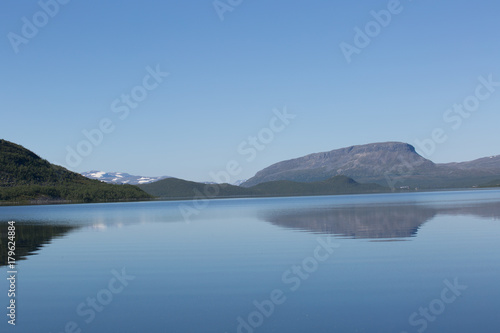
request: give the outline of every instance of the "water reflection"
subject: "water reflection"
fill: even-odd
[[[261,219],[281,227],[316,233],[331,234],[346,238],[380,240],[406,240],[416,236],[420,227],[440,214],[459,216],[471,215],[476,217],[490,219],[500,219],[500,201],[495,200],[486,202],[458,201],[444,203],[439,201],[423,203],[362,203],[356,204],[350,203],[322,204],[313,208],[307,201],[291,204],[286,200],[278,202],[270,201],[214,201],[204,213],[203,218],[224,216],[232,222],[236,216],[257,216]],[[44,245],[49,244],[56,238],[65,236],[72,231],[82,228],[89,228],[96,231],[105,231],[112,227],[118,228],[129,225],[155,222],[164,223],[178,222],[183,224],[177,205],[169,202],[153,204],[149,203],[141,205],[133,204],[85,206],[72,206],[50,207],[42,214],[38,210],[26,215],[22,221],[16,220],[16,260],[23,260],[39,251]],[[7,262],[7,228],[0,228],[0,267],[5,266]],[[17,215],[6,211],[10,215]]]
[[[479,204],[469,204],[465,203],[455,207],[444,207],[439,210],[439,213],[443,214],[452,215],[471,215],[477,217],[497,220],[500,219],[500,201],[491,202]]]
[[[77,227],[69,225],[59,225],[37,224],[18,222],[15,223],[16,228],[15,245],[16,245],[15,258],[16,262],[21,260],[25,260],[28,256],[33,255],[45,245],[51,243],[53,239],[64,236]],[[7,228],[3,228],[0,231],[0,267],[7,265],[8,259],[8,252],[7,245],[8,239]]]
[[[278,226],[309,232],[338,235],[342,237],[358,239],[391,240],[415,237],[420,227],[425,223],[440,214],[460,216],[461,215],[471,215],[482,218],[500,219],[500,202],[490,202],[486,203],[473,203],[458,205],[438,206],[414,204],[367,206],[329,207],[303,210],[283,211],[279,213],[270,213],[263,219]]]

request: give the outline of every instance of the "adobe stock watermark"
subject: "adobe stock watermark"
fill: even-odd
[[[354,36],[351,44],[343,41],[338,45],[348,64],[352,63],[352,58],[354,54],[359,55],[365,48],[369,46],[373,39],[379,36],[383,30],[383,28],[387,28],[390,24],[395,16],[400,14],[403,12],[404,8],[400,0],[390,0],[387,4],[386,8],[378,11],[374,10],[370,11],[370,15],[373,19],[366,23],[363,28],[357,27],[359,26],[354,27]]]
[[[219,194],[221,189],[225,187],[240,174],[243,172],[243,168],[242,163],[236,160],[229,160],[226,164],[224,169],[216,172],[209,172],[209,176],[216,184],[206,184],[202,192],[197,189],[193,190],[194,197],[190,204],[180,204],[178,207],[186,223],[190,223],[191,216],[197,215],[205,208],[209,205],[209,200],[215,198]],[[238,145],[236,150],[240,156],[245,157],[245,162],[250,163],[255,160],[260,152],[261,152],[274,141],[277,134],[283,131],[290,125],[292,120],[296,118],[296,115],[289,113],[285,106],[283,110],[273,109],[273,115],[269,121],[268,126],[264,127],[255,134],[249,136]]]
[[[226,12],[233,12],[235,8],[236,8],[242,4],[244,0],[214,0],[212,4],[218,16],[221,21],[224,21],[224,16]]]
[[[79,316],[79,320],[84,322],[79,323],[76,321],[69,321],[65,324],[63,329],[56,333],[82,333],[83,324],[89,325],[94,321],[98,314],[104,311],[106,307],[110,305],[116,296],[123,292],[125,288],[129,285],[129,282],[135,280],[136,277],[126,273],[125,268],[122,268],[121,272],[114,270],[111,271],[112,277],[108,282],[107,286],[96,293],[95,297],[88,297],[78,305],[75,310],[77,315]]]
[[[448,306],[455,302],[462,294],[462,292],[468,288],[466,285],[460,285],[457,278],[455,278],[452,284],[447,278],[444,282],[445,288],[442,289],[439,297],[434,299],[425,307],[421,307],[410,315],[408,321],[411,326],[415,328],[418,333],[423,333],[428,328],[429,324],[436,321],[438,317],[444,313]],[[407,331],[403,331],[400,333],[408,333]]]
[[[71,0],[40,0],[38,3],[40,10],[36,12],[29,18],[25,16],[21,17],[22,24],[20,33],[8,32],[7,37],[13,49],[14,53],[18,54],[20,51],[20,46],[28,44],[30,40],[36,37],[42,28],[44,28],[60,11],[61,7],[69,3]]]
[[[122,121],[126,120],[130,115],[131,111],[137,109],[144,100],[148,97],[149,93],[158,88],[165,78],[171,74],[161,71],[159,64],[154,68],[147,66],[145,69],[147,73],[143,78],[141,83],[133,87],[129,93],[124,93],[118,98],[112,101],[110,105],[110,111],[118,117]],[[83,128],[82,133],[85,138],[81,140],[74,146],[67,145],[66,150],[66,165],[73,168],[79,166],[82,162],[84,158],[89,156],[95,148],[102,144],[106,135],[111,134],[116,128],[116,123],[111,118],[105,117],[98,122],[96,127],[89,130]]]
[[[414,146],[422,153],[423,157],[429,159],[435,152],[438,146],[448,141],[450,131],[456,131],[460,129],[464,121],[469,118],[480,109],[481,104],[493,96],[500,85],[500,81],[494,81],[492,73],[487,76],[480,76],[477,78],[478,82],[473,93],[465,97],[461,103],[456,103],[451,107],[445,110],[442,117],[444,123],[448,124],[448,128],[444,127],[437,127],[432,130],[428,138],[420,139],[414,139]],[[394,190],[398,182],[402,182],[404,178],[414,173],[416,168],[423,162],[412,162],[405,160],[401,155],[399,158],[402,163],[385,172],[385,177],[388,185]]]
[[[236,320],[237,324],[236,333],[252,333],[258,328],[264,324],[266,320],[272,316],[278,306],[283,304],[288,300],[287,295],[298,290],[301,286],[303,282],[310,278],[312,274],[318,270],[321,263],[326,261],[340,245],[332,242],[332,237],[328,236],[326,239],[319,237],[316,239],[318,244],[314,250],[312,256],[307,257],[298,265],[294,265],[283,272],[281,279],[283,287],[272,290],[269,294],[268,298],[262,301],[254,300],[252,305],[255,309],[245,316],[238,316]]]

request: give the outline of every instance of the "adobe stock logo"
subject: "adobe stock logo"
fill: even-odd
[[[30,19],[24,15],[21,19],[23,24],[19,35],[13,32],[8,32],[7,36],[15,54],[19,54],[20,50],[19,46],[28,44],[30,40],[36,37],[41,29],[47,25],[51,19],[55,17],[60,11],[61,5],[69,4],[70,0],[41,0],[37,3],[41,9],[32,15]]]
[[[213,6],[218,16],[221,21],[224,21],[224,16],[226,12],[232,12],[236,8],[242,4],[243,0],[217,0],[213,1]]]

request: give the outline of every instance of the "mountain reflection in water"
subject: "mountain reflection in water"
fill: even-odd
[[[416,236],[419,229],[423,224],[440,214],[457,216],[466,215],[471,215],[482,218],[500,219],[500,202],[487,202],[478,204],[439,206],[412,204],[392,205],[335,207],[317,209],[297,210],[268,214],[263,219],[277,226],[309,232],[336,235],[342,237],[358,239],[389,240],[402,240]]]
[[[406,240],[416,237],[420,227],[438,215],[466,216],[471,215],[475,217],[491,219],[500,219],[500,199],[486,202],[457,201],[418,203],[403,202],[399,203],[375,203],[322,205],[314,207],[308,206],[299,209],[300,201],[291,206],[287,203],[285,207],[279,206],[254,205],[253,201],[245,201],[247,212],[243,214],[250,216],[256,214],[260,219],[281,227],[314,233],[331,234],[341,237],[356,239],[365,239],[382,241],[397,240]],[[16,221],[16,246],[15,257],[16,261],[25,260],[28,256],[37,254],[43,246],[52,243],[54,239],[64,237],[71,232],[83,227],[101,230],[109,227],[152,222],[175,222],[184,223],[180,216],[177,205],[159,202],[154,204],[126,204],[87,206],[72,206],[50,207],[51,214],[59,214],[58,218],[51,219],[49,213],[45,218],[32,219],[28,218],[24,221]],[[0,227],[0,267],[5,266],[8,260],[8,229]],[[221,205],[232,203],[239,204],[240,201],[221,201]],[[217,212],[224,208],[217,207],[215,201],[212,208]],[[232,220],[231,210],[228,210],[227,218]],[[238,209],[238,216],[243,213]],[[70,220],[75,216],[81,218]],[[69,209],[67,214],[63,209]],[[266,201],[267,205],[273,201]]]

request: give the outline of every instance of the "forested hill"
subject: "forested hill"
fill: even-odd
[[[108,184],[86,178],[77,173],[72,172],[60,166],[52,164],[20,145],[4,140],[0,140],[0,203],[14,202],[57,201],[94,202],[132,200],[151,198],[151,196],[135,186],[129,185],[116,185]]]
[[[299,196],[348,194],[373,193],[389,192],[390,189],[377,184],[361,184],[350,178],[345,176],[336,176],[323,181],[306,183],[304,182],[282,181],[274,181],[262,183],[248,188],[236,186],[228,184],[218,184],[218,185],[198,183],[175,178],[170,178],[147,184],[138,186],[151,195],[166,199],[195,199],[204,198],[245,197]]]

